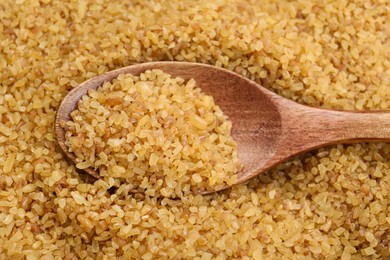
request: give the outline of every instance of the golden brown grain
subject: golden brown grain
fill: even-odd
[[[390,199],[390,145],[385,143],[340,145],[316,151],[294,159],[261,176],[227,191],[207,196],[185,196],[178,200],[127,194],[131,187],[112,178],[89,183],[59,151],[53,133],[54,115],[61,99],[74,87],[87,79],[110,70],[136,63],[154,60],[174,60],[207,63],[233,70],[288,98],[308,105],[339,109],[390,109],[390,47],[389,4],[387,0],[306,1],[264,0],[216,0],[182,1],[100,0],[96,1],[2,0],[0,4],[0,183],[0,258],[16,259],[26,257],[30,259],[74,258],[192,259],[196,258],[245,259],[389,259]],[[13,161],[12,168],[7,162],[6,173],[3,168],[7,160]]]
[[[232,124],[215,103],[212,97],[205,94],[197,87],[194,79],[186,81],[178,76],[174,78],[160,70],[148,70],[138,76],[128,75],[120,75],[111,82],[107,82],[97,90],[91,90],[78,102],[77,109],[71,113],[71,120],[64,124],[66,144],[69,150],[77,156],[76,168],[83,169],[91,167],[99,172],[100,177],[106,180],[111,177],[130,184],[132,188],[151,196],[174,197],[193,192],[212,191],[237,182],[237,173],[242,167],[237,156],[237,145],[231,136]]]

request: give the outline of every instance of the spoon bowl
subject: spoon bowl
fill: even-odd
[[[308,107],[284,98],[248,79],[230,71],[205,64],[181,62],[150,62],[126,67],[109,72],[86,81],[70,91],[64,98],[57,111],[55,122],[55,134],[61,148],[68,158],[76,163],[76,156],[68,150],[65,144],[65,131],[61,126],[61,122],[65,122],[71,119],[70,113],[77,108],[77,104],[83,95],[86,95],[89,89],[97,89],[105,82],[114,80],[119,74],[132,74],[136,76],[147,70],[160,69],[174,77],[181,77],[187,80],[193,78],[205,94],[213,96],[215,102],[229,118],[233,123],[232,136],[238,144],[238,157],[245,167],[237,175],[237,184],[256,176],[300,153],[330,144],[366,141],[390,141],[390,113],[382,111],[371,112],[337,111]],[[100,176],[92,167],[84,170],[96,178]]]

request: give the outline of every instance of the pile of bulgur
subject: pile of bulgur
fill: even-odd
[[[268,173],[224,192],[207,196],[189,195],[176,200],[149,196],[142,198],[127,193],[131,187],[111,179],[91,182],[64,158],[53,136],[53,121],[59,103],[69,90],[87,79],[110,70],[135,63],[156,60],[194,61],[224,67],[237,72],[292,100],[308,105],[339,109],[390,109],[390,47],[389,4],[387,0],[324,1],[246,0],[153,1],[99,0],[95,1],[1,0],[0,6],[0,258],[48,259],[52,256],[59,258],[126,258],[145,259],[188,258],[209,259],[213,257],[237,259],[281,259],[294,257],[298,259],[385,259],[390,257],[390,147],[388,143],[340,145],[314,151],[293,159]]]
[[[92,168],[107,181],[112,178],[131,184],[131,190],[150,196],[176,197],[185,194],[219,190],[227,185],[231,186],[237,182],[237,174],[242,167],[238,159],[237,146],[231,135],[232,124],[215,103],[212,97],[201,92],[194,79],[187,81],[179,77],[174,78],[160,70],[148,70],[138,76],[121,74],[111,82],[107,82],[96,90],[91,90],[78,102],[77,107],[71,114],[71,120],[64,122],[66,145],[69,151],[76,155],[76,167],[80,169]]]

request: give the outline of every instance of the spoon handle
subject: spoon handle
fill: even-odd
[[[363,112],[351,111],[337,111],[307,107],[301,105],[297,105],[293,108],[289,107],[282,115],[284,124],[282,132],[283,137],[280,140],[279,151],[283,157],[283,153],[296,154],[331,144],[359,142],[374,141],[390,141],[390,111],[367,111]]]

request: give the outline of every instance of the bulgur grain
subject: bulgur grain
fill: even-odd
[[[192,259],[197,258],[258,259],[388,259],[390,255],[390,209],[390,145],[386,143],[339,145],[315,151],[296,158],[246,183],[220,193],[206,196],[184,196],[177,200],[128,194],[129,184],[119,185],[113,178],[89,183],[61,153],[53,137],[53,125],[56,109],[64,95],[71,89],[87,79],[113,69],[144,61],[173,60],[207,63],[233,70],[292,100],[309,105],[338,109],[390,109],[390,49],[389,2],[385,0],[306,1],[260,0],[215,0],[181,1],[101,0],[97,1],[1,0],[0,5],[0,204],[0,258],[17,259],[27,256],[31,259],[123,258],[139,260],[143,256],[155,259]],[[53,184],[53,171],[60,171],[67,186]],[[10,172],[4,172],[4,163],[13,154],[15,158]],[[132,225],[126,239],[119,236],[120,229]],[[36,188],[25,194],[19,189],[31,184]],[[84,198],[80,206],[73,197],[74,191]],[[251,208],[257,208],[256,214],[243,215]],[[76,187],[80,184],[87,184],[80,192]],[[276,191],[274,199],[268,198],[272,190]]]
[[[91,90],[78,103],[78,107],[71,114],[71,120],[65,123],[65,143],[68,147],[69,152],[73,152],[77,157],[76,167],[80,169],[95,168],[102,179],[112,177],[131,184],[131,188],[155,196],[180,196],[194,190],[199,192],[219,189],[226,185],[233,185],[237,180],[237,174],[242,167],[237,156],[237,144],[230,135],[232,124],[215,103],[212,97],[206,95],[197,87],[193,79],[186,81],[179,77],[174,78],[160,70],[148,70],[138,76],[121,74],[111,82],[104,84],[96,90]],[[97,146],[103,147],[96,153]],[[160,189],[164,189],[162,195]]]

